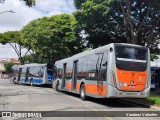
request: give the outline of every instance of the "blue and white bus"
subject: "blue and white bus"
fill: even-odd
[[[47,64],[41,64],[33,63],[35,64],[31,64],[19,65],[18,68],[18,73],[15,78],[13,82],[15,83],[22,84],[27,84],[32,86],[35,85],[46,85],[44,84],[52,85],[53,73],[53,65]]]

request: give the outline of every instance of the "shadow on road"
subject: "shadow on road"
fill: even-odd
[[[116,98],[118,99],[111,98],[113,99],[109,98],[97,98],[87,97],[87,101],[89,101],[93,102],[97,104],[103,105],[108,107],[119,108],[124,108],[131,107],[129,108],[133,107],[136,108],[134,107],[139,108],[148,108],[142,105],[138,104],[137,104],[130,102],[122,100],[124,99]],[[63,92],[64,94],[69,95],[73,97],[79,98],[80,100],[80,96],[77,94],[67,92]],[[130,100],[132,100],[131,98]]]

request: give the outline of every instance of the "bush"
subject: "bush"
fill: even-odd
[[[11,62],[4,64],[6,74],[7,73],[8,74],[12,72],[12,66],[15,64]]]

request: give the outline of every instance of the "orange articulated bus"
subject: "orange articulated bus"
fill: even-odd
[[[56,78],[53,82],[53,87],[58,91],[66,91],[75,93],[79,94],[82,100],[86,99],[86,96],[89,96],[97,98],[147,98],[150,93],[150,52],[148,48],[142,46],[130,44],[120,43],[111,43],[111,44],[88,51],[80,53],[66,59],[60,60],[55,63],[56,74]]]

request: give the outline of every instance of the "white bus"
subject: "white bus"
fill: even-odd
[[[53,65],[45,64],[41,64],[33,63],[35,64],[31,64],[19,65],[18,68],[18,73],[13,80],[15,80],[12,82],[20,84],[27,84],[32,86],[33,85],[43,85],[45,84],[52,85],[53,75],[53,67],[54,69]]]
[[[150,93],[150,52],[148,48],[142,46],[130,44],[120,43],[111,43],[111,44],[88,51],[83,52],[62,60],[60,60],[55,63],[56,71],[56,77],[53,83],[53,87],[58,91],[66,91],[75,93],[80,94],[81,100],[85,100],[86,96],[89,96],[99,98],[147,98]]]

